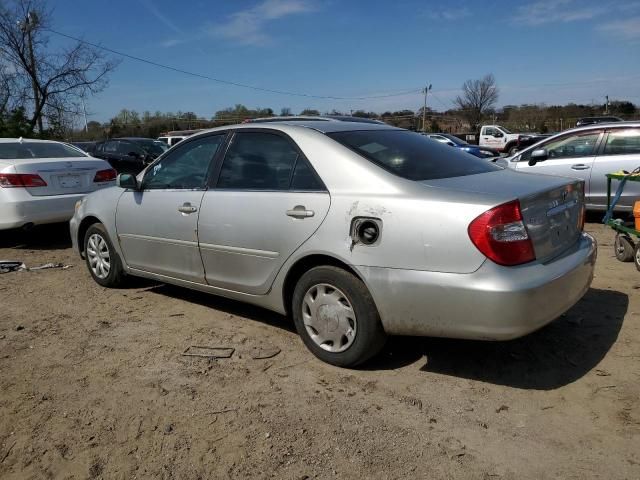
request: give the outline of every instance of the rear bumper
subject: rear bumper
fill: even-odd
[[[15,189],[7,189],[0,192],[0,230],[23,227],[28,224],[44,224],[68,221],[73,216],[75,203],[87,194],[78,194],[47,196],[33,196],[26,192]]]
[[[584,233],[578,242],[560,257],[546,264],[533,263],[515,267],[502,267],[487,260],[476,272],[469,274],[457,274],[369,267],[359,267],[376,303],[386,332],[399,335],[429,336],[489,340],[505,340],[520,337],[538,329],[555,319],[579,301],[589,288],[592,280],[597,252],[596,241],[590,236]]]

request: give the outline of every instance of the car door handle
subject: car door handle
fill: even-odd
[[[307,210],[305,206],[298,205],[291,209],[286,211],[286,215],[295,218],[308,218],[314,216],[315,212],[311,210]]]
[[[571,166],[571,169],[576,170],[585,170],[591,168],[587,165],[583,164],[575,164]]]
[[[178,211],[184,214],[189,214],[194,213],[197,211],[197,207],[193,206],[188,202],[185,202],[183,205],[178,207]]]

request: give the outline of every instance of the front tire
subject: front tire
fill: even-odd
[[[292,310],[296,330],[309,350],[317,357],[325,362],[342,367],[353,367],[362,363],[379,353],[387,339],[377,309],[369,292],[362,281],[343,269],[331,266],[319,266],[311,269],[302,276],[295,287],[292,302]]]
[[[634,260],[634,247],[633,243],[630,238],[625,235],[616,232],[614,243],[614,247],[615,255],[618,260],[622,262],[630,262]]]
[[[89,271],[94,280],[102,286],[110,288],[117,288],[123,284],[125,275],[120,259],[112,244],[103,224],[99,223],[95,223],[89,227],[85,235],[84,242],[84,248],[86,263]]]
[[[638,271],[640,271],[640,241],[638,241],[635,246],[635,249],[633,259],[635,265]]]

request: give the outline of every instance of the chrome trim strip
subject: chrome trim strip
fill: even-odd
[[[152,242],[156,242],[176,245],[181,246],[198,247],[198,241],[191,241],[175,239],[169,239],[158,237],[144,235],[132,234],[120,234],[118,235],[120,242],[123,239],[129,238],[134,239]]]
[[[273,259],[279,257],[279,252],[270,251],[253,249],[223,245],[218,245],[201,243],[200,246],[201,249],[206,250],[216,251],[224,253],[229,253],[252,256],[265,258],[269,258]]]

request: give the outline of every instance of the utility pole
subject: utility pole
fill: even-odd
[[[88,133],[88,126],[86,109],[84,99],[85,98],[81,97],[82,104],[84,117],[85,128],[85,132]]]
[[[38,15],[34,12],[28,12],[24,21],[20,21],[18,22],[21,29],[26,35],[27,39],[27,46],[32,73],[32,84],[34,100],[34,114],[40,103],[40,96],[36,80],[37,76],[37,68],[33,51],[32,32],[37,26],[39,22]],[[42,115],[39,114],[37,120],[39,131],[42,135],[43,129]]]
[[[609,97],[607,94],[605,97],[606,101],[605,106],[605,114],[608,114],[609,112]]]
[[[424,99],[423,114],[422,131],[426,133],[426,115],[427,97],[428,91],[431,90],[432,86],[430,83],[428,86],[425,86],[424,93]]]

